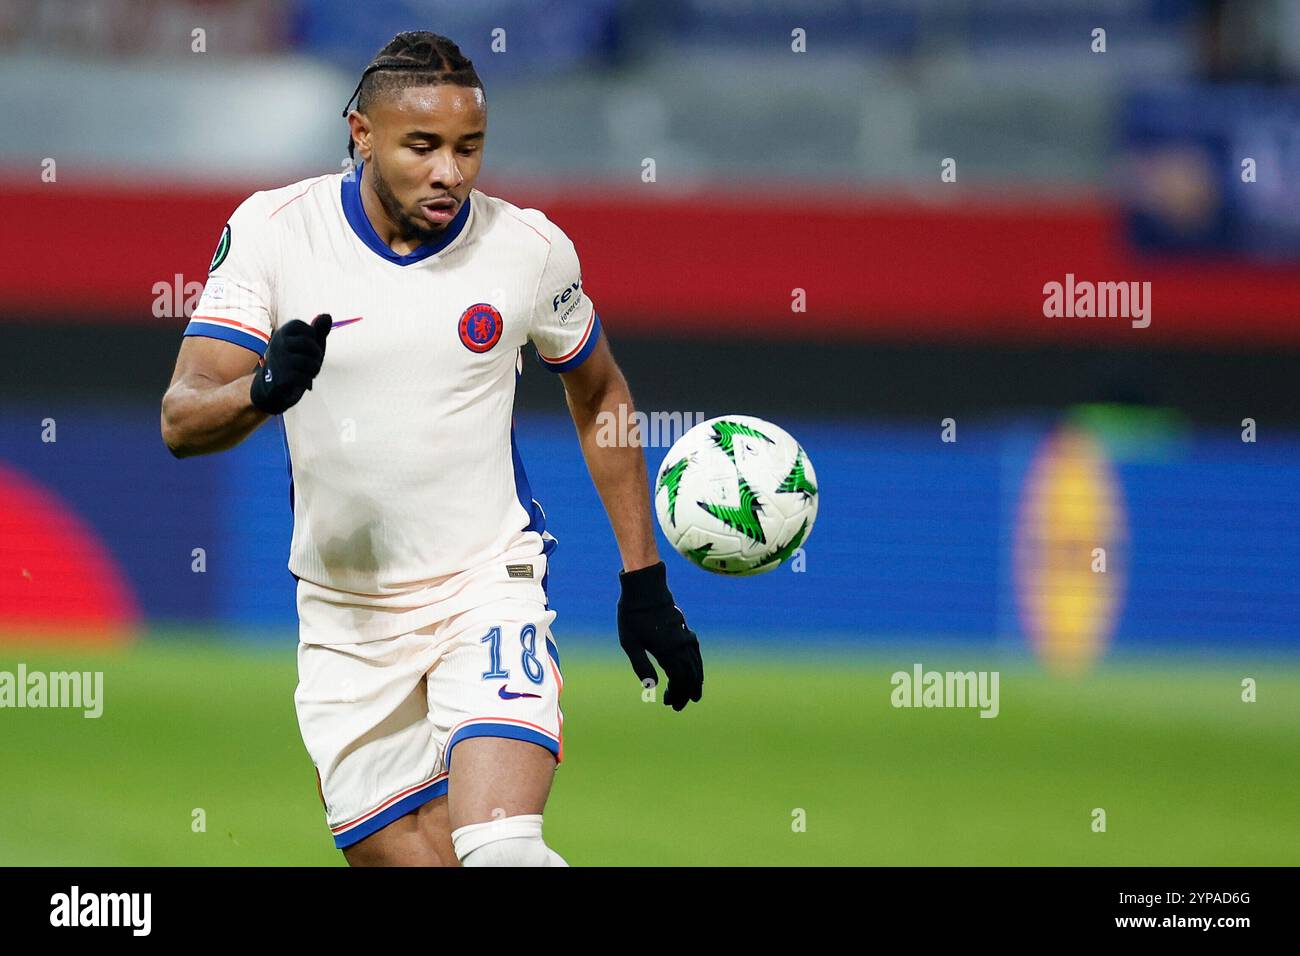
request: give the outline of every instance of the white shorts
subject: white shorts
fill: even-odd
[[[559,653],[549,628],[556,615],[538,600],[499,599],[398,637],[353,644],[299,644],[296,706],[302,737],[318,774],[328,824],[339,849],[353,844],[446,792],[452,750],[461,740],[482,735],[535,742],[562,760]]]

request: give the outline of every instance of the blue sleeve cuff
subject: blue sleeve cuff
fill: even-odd
[[[233,343],[253,351],[261,358],[264,354],[268,343],[253,334],[233,328],[200,321],[192,320],[185,329],[183,336],[198,336],[209,337]]]
[[[578,367],[588,358],[598,342],[601,332],[601,325],[598,315],[593,312],[592,319],[583,341],[577,346],[576,351],[572,352],[567,356],[555,360],[547,359],[538,349],[537,354],[538,362],[550,372],[557,373],[570,371]]]

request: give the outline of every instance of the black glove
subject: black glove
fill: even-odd
[[[703,668],[697,635],[688,627],[667,586],[665,564],[661,561],[655,565],[630,572],[620,571],[621,596],[618,603],[617,620],[620,643],[644,687],[647,679],[657,686],[658,676],[646,653],[652,654],[669,681],[663,700],[679,712],[691,701],[699,702],[702,696]]]
[[[326,339],[332,326],[332,317],[326,313],[315,317],[310,325],[300,320],[293,320],[278,329],[270,339],[262,367],[255,371],[250,390],[252,405],[269,414],[281,414],[300,400],[305,391],[312,387],[312,381],[321,368],[325,352]]]

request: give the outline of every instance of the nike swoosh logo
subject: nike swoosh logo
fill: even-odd
[[[333,322],[332,325],[331,330],[354,323],[363,319],[365,317],[360,316]]]
[[[501,699],[506,700],[521,698],[535,698],[540,699],[541,695],[528,693],[515,692],[511,692],[506,689],[506,685],[502,684],[499,690],[498,694]]]

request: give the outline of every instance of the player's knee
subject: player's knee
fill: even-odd
[[[546,845],[542,837],[542,816],[538,814],[507,817],[458,828],[451,833],[456,854],[463,866],[505,866],[528,867],[563,866],[568,865]]]

